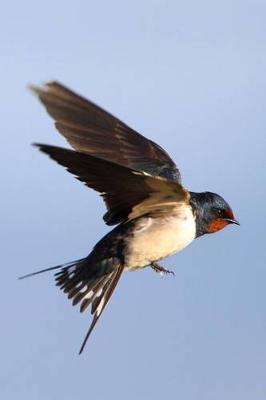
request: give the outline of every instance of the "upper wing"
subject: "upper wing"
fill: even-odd
[[[37,144],[41,151],[47,154],[56,161],[67,168],[67,170],[75,175],[88,186],[100,192],[105,201],[108,211],[104,217],[106,223],[110,225],[119,223],[128,219],[132,219],[145,214],[154,212],[159,213],[166,213],[171,208],[176,207],[177,202],[187,202],[189,199],[189,193],[178,183],[159,177],[155,177],[142,172],[131,169],[115,163],[86,154],[50,145]]]
[[[81,152],[89,154],[154,175],[161,176],[174,181],[181,183],[181,178],[180,173],[172,159],[169,156],[160,146],[133,130],[121,121],[90,101],[76,94],[60,84],[56,82],[51,82],[46,84],[43,88],[33,86],[32,89],[37,95],[46,108],[48,112],[55,120],[56,127],[59,131],[67,140],[73,148]]]

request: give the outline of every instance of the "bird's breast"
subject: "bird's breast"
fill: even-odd
[[[127,270],[133,270],[148,265],[152,262],[164,258],[180,251],[194,240],[196,232],[195,220],[190,207],[184,204],[184,207],[168,216],[152,217],[142,217],[136,220],[132,233],[126,240],[125,255],[125,266]]]

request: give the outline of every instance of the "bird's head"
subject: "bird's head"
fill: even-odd
[[[222,197],[217,194],[209,192],[197,193],[191,192],[191,204],[193,208],[196,218],[196,238],[204,234],[217,232],[225,227],[230,224],[235,224],[239,225],[239,223],[234,217],[232,209],[229,205]]]

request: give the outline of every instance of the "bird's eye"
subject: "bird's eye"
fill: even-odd
[[[222,215],[223,214],[221,209],[217,209],[217,214],[220,218]]]

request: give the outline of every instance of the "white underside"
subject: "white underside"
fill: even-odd
[[[184,205],[184,207],[180,207],[177,213],[167,217],[165,216],[153,218],[154,217],[143,217],[139,219],[135,228],[133,236],[129,239],[126,251],[127,256],[125,260],[126,270],[133,270],[150,264],[151,262],[156,261],[179,252],[194,240],[196,232],[195,220],[191,209],[188,205]]]

